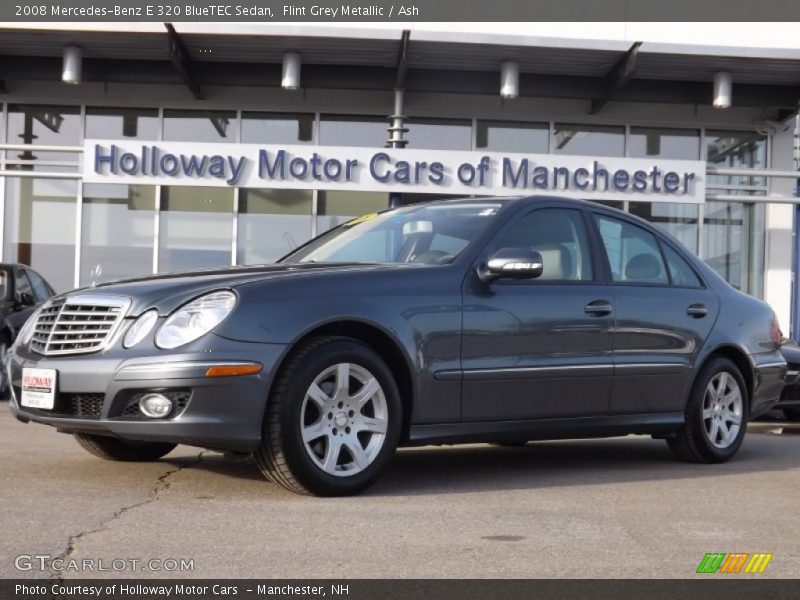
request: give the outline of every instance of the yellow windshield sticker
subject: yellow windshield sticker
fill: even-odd
[[[358,224],[364,222],[374,219],[379,213],[369,213],[353,219],[345,224],[346,227],[350,227]]]

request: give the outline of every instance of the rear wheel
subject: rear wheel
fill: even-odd
[[[254,454],[263,475],[293,492],[328,496],[354,494],[372,484],[393,454],[399,440],[402,417],[400,394],[391,372],[381,357],[370,348],[356,340],[343,337],[321,337],[308,342],[291,355],[277,380],[269,401],[261,445]]]
[[[76,433],[72,435],[80,446],[93,455],[106,460],[132,462],[146,462],[155,461],[163,457],[175,448],[176,444],[163,443],[128,441],[110,437],[88,434]]]
[[[692,389],[687,403],[685,424],[675,437],[666,439],[669,447],[677,457],[688,462],[707,463],[720,463],[728,460],[737,452],[742,443],[746,430],[749,412],[749,399],[743,378],[737,366],[728,359],[720,357],[711,360],[702,368]]]

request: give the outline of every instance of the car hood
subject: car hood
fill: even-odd
[[[127,315],[135,316],[152,307],[156,307],[162,315],[170,313],[176,308],[201,294],[223,289],[234,289],[238,286],[260,281],[290,277],[300,277],[346,271],[370,271],[400,268],[404,265],[369,264],[357,263],[297,263],[293,264],[275,264],[239,267],[230,267],[150,276],[116,281],[80,289],[66,294],[71,295],[84,293],[125,296],[133,301]]]

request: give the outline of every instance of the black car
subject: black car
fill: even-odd
[[[29,267],[24,265],[12,263],[0,264],[0,361],[4,361],[7,350],[16,338],[18,332],[25,322],[39,305],[55,294],[52,288],[43,277]],[[0,367],[0,398],[5,398],[8,390],[8,383],[3,369]]]
[[[784,344],[781,348],[782,353],[787,363],[787,372],[785,385],[779,402],[776,407],[782,410],[787,420],[794,421],[800,421],[800,346],[797,342],[793,341]]]
[[[156,460],[180,444],[253,454],[266,478],[296,492],[326,495],[353,493],[373,483],[398,446],[477,442],[520,443],[527,440],[648,434],[664,440],[680,459],[714,464],[731,458],[742,444],[747,421],[769,410],[779,398],[786,372],[775,315],[767,304],[736,291],[671,237],[632,215],[587,202],[540,197],[457,200],[428,203],[359,217],[316,238],[274,264],[147,277],[71,292],[46,302],[19,337],[6,359],[15,392],[11,407],[20,420],[47,424],[72,434],[90,453],[111,460]]]

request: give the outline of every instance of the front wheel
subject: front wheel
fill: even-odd
[[[743,441],[749,414],[749,399],[746,386],[738,367],[728,359],[720,357],[713,359],[702,368],[691,390],[686,410],[685,424],[675,437],[666,439],[669,447],[677,457],[688,462],[707,463],[720,463],[728,460],[737,452]]]
[[[401,400],[398,388],[390,370],[382,358],[369,347],[354,339],[333,336],[316,338],[292,353],[277,380],[269,400],[261,443],[255,455],[259,468],[268,479],[294,492],[328,496],[347,495],[361,491],[373,483],[394,452],[399,440],[402,418]]]
[[[149,462],[158,460],[173,450],[177,445],[165,443],[128,441],[105,436],[78,433],[74,433],[73,436],[79,445],[93,455],[105,460],[131,462]]]

